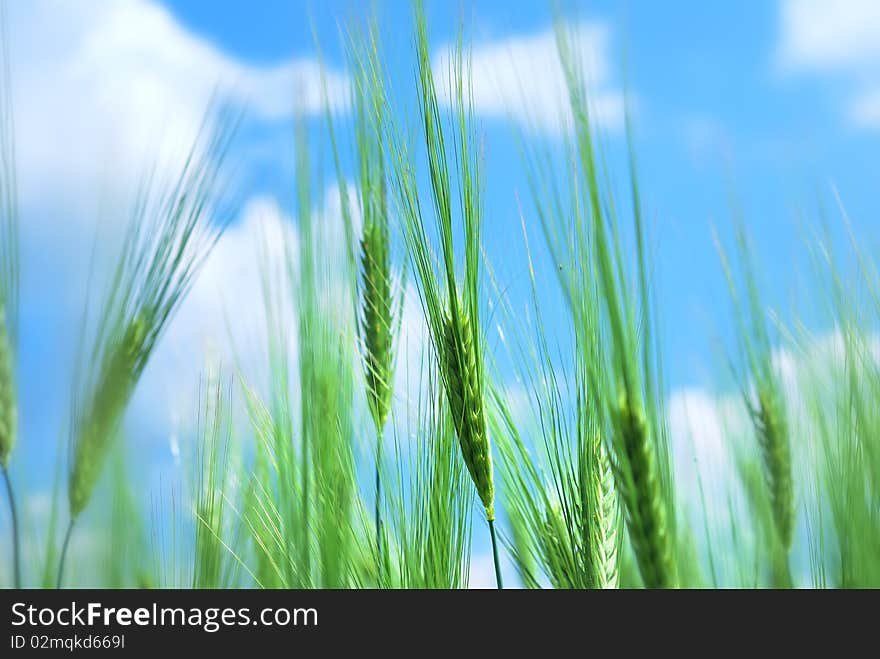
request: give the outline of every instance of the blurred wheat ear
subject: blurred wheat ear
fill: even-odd
[[[12,343],[7,327],[5,310],[0,309],[0,466],[6,471],[15,444],[17,431],[17,410],[15,376],[15,360]]]
[[[135,202],[123,244],[110,283],[99,305],[95,334],[89,350],[80,350],[80,363],[76,372],[68,480],[68,499],[70,518],[59,564],[58,586],[62,585],[66,553],[75,523],[90,501],[128,403],[156,346],[229,218],[230,208],[225,205],[223,166],[239,118],[231,109],[212,110],[206,116],[196,139],[178,172],[157,182],[154,174],[147,177]]]
[[[9,471],[10,458],[17,439],[18,422],[17,388],[15,378],[18,328],[20,259],[16,170],[15,128],[6,4],[5,0],[0,0],[0,469],[3,473],[12,522],[13,568],[14,586],[22,587],[20,532],[13,485]]]
[[[739,363],[731,357],[730,364],[739,385],[743,402],[748,412],[760,452],[763,475],[763,493],[754,492],[750,499],[753,506],[768,505],[773,529],[763,534],[767,539],[771,578],[775,587],[791,587],[789,555],[793,541],[795,518],[794,483],[789,429],[783,384],[774,366],[770,326],[762,303],[756,278],[756,270],[744,226],[736,219],[736,251],[746,292],[743,300],[730,259],[716,231],[714,238],[731,296],[737,332]],[[753,514],[756,520],[765,519],[764,512],[756,509]],[[745,480],[748,489],[757,487],[757,482]]]

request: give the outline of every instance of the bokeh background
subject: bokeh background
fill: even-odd
[[[241,364],[259,353],[263,311],[259,294],[258,238],[295,230],[293,168],[294,116],[303,114],[318,150],[318,205],[328,222],[338,221],[338,187],[326,142],[320,70],[323,57],[329,98],[341,132],[347,130],[350,108],[341,33],[376,11],[400,108],[413,104],[411,7],[405,2],[264,0],[260,2],[179,0],[9,1],[8,32],[14,98],[23,248],[19,369],[21,432],[12,466],[28,535],[35,543],[46,523],[57,456],[68,431],[72,367],[93,262],[98,278],[120,235],[131,193],[147,167],[176,160],[192,141],[211,96],[248,107],[232,156],[237,171],[235,216],[170,327],[137,390],[124,425],[135,485],[148,519],[181,471],[206,363]],[[803,245],[823,204],[839,216],[838,195],[860,237],[877,239],[877,155],[880,142],[880,4],[871,0],[750,0],[731,2],[593,1],[562,7],[562,19],[575,25],[588,66],[597,122],[612,167],[625,156],[624,94],[632,101],[636,145],[646,207],[651,221],[672,436],[697,438],[675,455],[678,463],[725,461],[721,416],[732,389],[725,367],[722,347],[730,340],[729,299],[710,230],[714,223],[724,235],[736,208],[755,239],[766,301],[784,314],[799,311],[833,342],[833,328],[809,317],[810,289]],[[537,0],[427,1],[434,58],[440,71],[462,24],[471,42],[475,108],[481,122],[486,181],[484,247],[511,299],[524,299],[528,285],[520,218],[539,237],[517,139],[560,145],[567,131],[562,74],[554,43],[552,2]],[[492,585],[491,560],[481,534],[475,534],[472,585]],[[422,344],[418,302],[410,294],[404,316],[405,346]],[[8,521],[3,511],[0,554],[7,556]],[[344,154],[344,167],[354,175],[350,151]],[[87,533],[79,533],[77,543],[96,541]]]

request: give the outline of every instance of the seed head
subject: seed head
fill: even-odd
[[[793,537],[794,515],[793,490],[790,447],[786,420],[781,407],[778,403],[776,397],[763,391],[759,396],[758,406],[753,412],[753,420],[763,455],[766,482],[769,490],[774,523],[785,551],[790,549]]]
[[[14,374],[14,356],[6,324],[5,313],[0,309],[0,466],[7,467],[16,439],[17,427],[17,413],[16,390]]]
[[[462,313],[457,324],[448,315],[443,326],[443,341],[440,347],[440,363],[453,422],[464,460],[490,521],[494,519],[494,486],[492,465],[482,393],[483,389],[478,367],[476,349],[468,316]]]
[[[144,358],[147,325],[145,314],[139,313],[128,325],[120,340],[112,345],[100,370],[99,377],[90,403],[81,419],[77,432],[74,451],[74,458],[69,481],[69,501],[71,516],[76,517],[87,505],[99,477],[108,449],[126,406],[130,398]]]
[[[375,221],[365,227],[361,245],[362,285],[362,322],[364,349],[365,370],[369,408],[378,430],[384,427],[390,408],[392,392],[392,354],[393,330],[392,293],[390,277],[389,252],[387,228]]]
[[[614,413],[615,431],[618,435],[615,445],[618,459],[619,490],[624,501],[629,534],[645,586],[649,588],[667,588],[674,584],[673,565],[667,528],[666,514],[656,465],[653,445],[649,437],[647,420],[641,408],[630,403],[629,397],[623,394]]]
[[[567,527],[559,502],[553,501],[548,507],[544,524],[544,531],[542,535],[547,562],[550,571],[549,575],[554,587],[558,589],[573,589],[578,587],[578,581],[572,571],[571,553],[566,549],[569,544]]]

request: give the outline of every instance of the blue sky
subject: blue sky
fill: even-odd
[[[21,363],[22,435],[16,467],[38,486],[46,484],[45,457],[63,431],[69,382],[63,368],[75,345],[74,327],[84,291],[82,275],[96,219],[125,196],[128,164],[135,170],[155,144],[186,142],[210,89],[225,74],[238,81],[253,110],[241,143],[247,186],[241,215],[182,311],[134,403],[130,422],[164,439],[182,412],[169,409],[185,391],[195,392],[209,334],[221,332],[224,309],[233,306],[245,326],[259,313],[247,288],[256,282],[251,240],[259,227],[283,225],[291,211],[292,107],[295,95],[306,114],[317,116],[315,28],[327,59],[332,97],[342,98],[346,80],[338,30],[348,20],[363,20],[368,4],[354,1],[116,0],[78,4],[39,0],[11,5],[11,30],[17,106],[25,254]],[[835,183],[859,232],[873,246],[877,239],[876,162],[880,131],[880,10],[873,0],[830,2],[779,0],[730,2],[608,0],[579,3],[563,17],[580,25],[596,72],[595,96],[609,103],[603,130],[617,177],[624,183],[620,157],[624,143],[617,108],[626,74],[635,109],[636,142],[646,209],[653,225],[669,392],[712,388],[724,375],[713,337],[724,336],[729,301],[709,229],[714,221],[724,234],[729,226],[729,183],[735,188],[757,246],[769,303],[785,308],[793,300],[810,303],[801,239],[815,217],[818,195],[831,204],[830,183]],[[486,157],[486,247],[504,283],[519,292],[526,285],[517,195],[535,237],[539,237],[513,135],[521,101],[503,74],[505,53],[517,53],[535,68],[520,80],[531,112],[540,114],[555,102],[546,92],[554,77],[551,1],[483,0],[457,3],[428,1],[431,38],[438,58],[464,23],[473,44]],[[388,1],[376,3],[394,84],[404,108],[412,79],[410,4]],[[527,131],[527,139],[559,145],[558,124],[542,122]],[[150,456],[167,454],[167,443],[145,438],[140,445]],[[323,176],[331,213],[334,177],[328,165]],[[315,140],[323,124],[313,117]],[[100,230],[113,237],[112,221]]]
[[[796,208],[812,216],[817,194],[827,194],[830,182],[836,183],[856,224],[870,227],[878,209],[872,176],[880,125],[858,125],[848,109],[874,68],[870,52],[836,65],[833,48],[826,61],[802,53],[811,28],[798,25],[784,2],[753,1],[733,3],[599,1],[572,3],[568,18],[602,23],[609,31],[605,57],[613,86],[620,89],[624,65],[637,106],[637,144],[648,211],[656,223],[658,266],[663,275],[662,313],[668,326],[670,385],[706,384],[718,368],[710,339],[724,300],[720,267],[710,239],[709,223],[715,221],[723,230],[729,218],[728,181],[735,187],[757,242],[772,301],[783,305],[795,286],[792,263],[802,248]],[[271,0],[256,7],[233,1],[213,3],[209,11],[201,2],[170,0],[166,4],[186,27],[246,61],[270,65],[291,56],[310,57],[314,53],[312,30],[314,24],[331,65],[343,66],[338,37],[339,25],[370,13],[365,4],[342,1],[303,3]],[[463,22],[477,46],[545,32],[552,22],[551,2],[462,2],[428,2],[432,39],[438,48],[452,41]],[[491,253],[507,253],[510,239],[517,240],[515,193],[527,199],[527,190],[507,119],[494,117],[484,120],[487,149],[487,237]],[[409,9],[407,3],[376,3],[398,88],[411,81]],[[878,21],[868,2],[850,2],[832,11],[829,4],[801,20],[828,21],[838,12],[854,14],[852,23]],[[842,21],[836,37],[845,44],[854,25]],[[614,153],[622,144],[620,131],[612,131],[608,148]],[[851,48],[867,47],[857,37]]]

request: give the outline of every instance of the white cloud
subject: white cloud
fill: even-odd
[[[238,221],[223,234],[208,258],[153,356],[143,377],[132,405],[131,418],[137,420],[136,427],[148,426],[159,436],[151,436],[149,440],[168,440],[172,451],[172,440],[194,429],[190,427],[176,428],[178,421],[190,423],[199,404],[197,397],[200,379],[208,368],[220,367],[228,377],[240,365],[250,376],[265,357],[264,345],[266,333],[264,301],[262,295],[261,275],[269,263],[281,267],[286,241],[295,247],[297,240],[295,228],[273,198],[252,198],[245,206]]]
[[[23,334],[39,336],[45,350],[31,342],[27,359],[51,365],[57,376],[48,383],[31,368],[22,377],[23,418],[34,417],[34,401],[53,410],[61,424],[69,386],[69,369],[86,294],[96,297],[102,286],[87,291],[86,276],[97,235],[98,256],[114,254],[115,239],[131,205],[133,189],[148,166],[173,173],[183,152],[192,145],[211,97],[247,105],[249,120],[273,123],[293,114],[295,108],[313,114],[322,111],[320,69],[315,59],[286,60],[270,66],[256,66],[228,53],[184,27],[157,0],[108,0],[76,3],[57,0],[9,3],[9,27],[16,124],[17,171],[22,209]],[[249,201],[237,223],[223,236],[168,331],[142,381],[133,410],[138,419],[152,422],[149,427],[170,435],[169,405],[179,408],[192,398],[209,352],[221,363],[232,366],[232,342],[227,334],[227,313],[235,342],[253,345],[260,337],[262,316],[256,237],[264,233],[270,248],[280,247],[279,234],[292,229],[273,199],[260,198]],[[330,103],[339,108],[346,104],[348,82],[344,74],[330,69],[327,80]],[[107,281],[101,262],[92,282]],[[329,201],[338,193],[329,189]]]
[[[475,45],[471,52],[471,68],[474,110],[482,116],[501,119],[511,118],[529,128],[552,135],[559,135],[568,131],[571,125],[564,74],[557,50],[554,28],[534,34],[517,36]],[[571,26],[573,47],[579,54],[590,93],[591,110],[596,124],[604,129],[619,129],[623,124],[624,104],[622,92],[613,86],[608,62],[609,28],[604,22],[592,21]],[[448,104],[452,100],[449,91],[450,69],[455,46],[447,46],[434,56],[433,65],[442,100]]]
[[[153,0],[105,0],[101,2],[72,3],[61,0],[36,0],[25,3],[12,3],[10,19],[22,201],[26,205],[46,199],[48,188],[57,199],[60,192],[75,196],[94,195],[98,184],[103,195],[126,174],[137,173],[156,156],[157,145],[167,145],[179,151],[189,147],[212,95],[238,103],[246,103],[250,116],[260,120],[280,120],[292,114],[295,108],[313,114],[321,111],[322,96],[319,64],[313,59],[299,59],[270,66],[255,66],[226,53],[203,38],[188,31],[168,10]],[[329,99],[336,107],[345,105],[347,98],[346,76],[331,69],[327,79]]]
[[[850,115],[855,124],[867,128],[876,128],[880,127],[880,87],[863,93],[855,98],[852,102],[850,108]]]
[[[880,62],[880,4],[873,0],[783,0],[781,7],[781,40],[779,55],[783,65],[793,68],[809,70],[847,70],[857,67],[868,67],[877,69]]]
[[[790,74],[798,73],[820,74],[835,80],[841,80],[849,87],[846,113],[853,124],[865,128],[880,128],[880,4],[874,0],[838,0],[834,2],[819,0],[782,0],[780,7],[780,33],[777,57],[778,63],[783,71]]]

